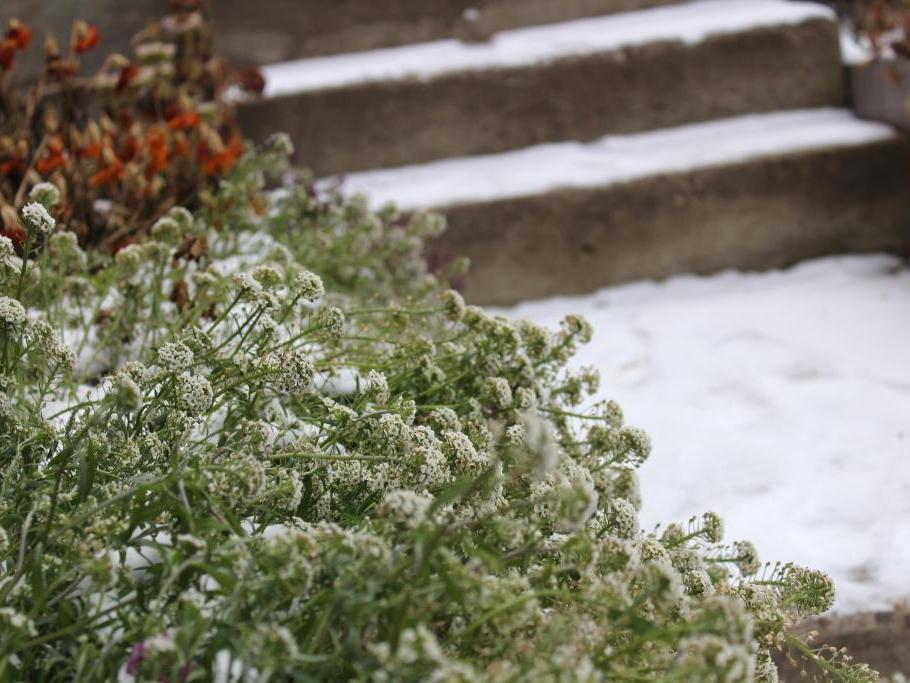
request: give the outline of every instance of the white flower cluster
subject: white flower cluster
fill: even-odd
[[[94,254],[90,273],[73,234],[58,233],[20,260],[10,240],[0,241],[0,266],[0,281],[17,299],[0,296],[0,459],[11,463],[0,503],[0,650],[22,658],[4,662],[9,680],[88,678],[100,680],[240,680],[279,679],[459,682],[652,680],[768,682],[776,673],[768,652],[794,620],[830,607],[834,589],[825,575],[787,565],[761,566],[754,546],[744,541],[722,545],[723,523],[713,512],[649,533],[638,524],[641,496],[636,470],[652,450],[647,434],[626,425],[616,403],[587,404],[599,378],[592,368],[570,369],[570,359],[593,332],[583,319],[569,315],[555,331],[489,314],[443,286],[422,260],[423,240],[442,229],[442,219],[378,211],[273,166],[289,141],[275,137],[265,161],[251,154],[211,194],[203,219],[173,208],[150,228],[154,237],[120,250],[112,261]],[[290,183],[264,207],[253,200],[267,172]],[[204,257],[173,258],[185,245],[205,244]],[[50,188],[34,189],[36,207],[52,200]],[[74,348],[80,361],[72,376],[58,370],[72,361]],[[860,669],[850,669],[849,681],[871,680]],[[340,287],[328,294],[317,272]],[[31,543],[35,529],[47,543]]]
[[[176,386],[178,405],[191,416],[197,417],[203,415],[211,408],[214,396],[212,386],[206,378],[200,375],[183,374],[178,376]]]
[[[14,265],[16,258],[15,248],[11,240],[5,236],[0,236],[0,267],[10,267]]]
[[[19,327],[25,323],[26,319],[26,313],[24,308],[18,300],[5,296],[0,296],[0,326],[10,329]]]
[[[376,512],[381,516],[387,517],[410,528],[416,528],[426,521],[428,512],[433,502],[433,497],[426,493],[420,493],[410,490],[395,489],[386,494]]]
[[[321,298],[325,293],[323,282],[319,276],[309,271],[304,271],[295,275],[294,287],[297,294],[306,301],[313,302]]]
[[[172,372],[177,372],[186,370],[192,367],[195,359],[193,351],[187,346],[180,342],[172,342],[162,345],[158,350],[158,359],[161,366]]]
[[[59,190],[53,183],[47,182],[40,182],[33,186],[29,193],[29,198],[32,202],[36,202],[47,208],[54,206],[60,201],[60,194]]]
[[[492,405],[499,409],[505,410],[511,407],[513,399],[511,386],[506,378],[500,377],[490,377],[485,380],[483,388],[483,394]]]
[[[56,225],[56,221],[50,214],[43,204],[36,202],[31,202],[22,207],[21,214],[23,221],[28,229],[39,238],[45,238],[50,236],[54,232]]]
[[[313,363],[304,349],[290,349],[276,353],[268,360],[275,374],[275,388],[280,391],[294,394],[309,390],[313,387],[315,370]]]
[[[294,152],[294,146],[289,134],[282,132],[277,132],[272,134],[265,140],[264,147],[271,152],[283,156],[291,156]]]
[[[0,608],[0,622],[4,627],[12,636],[27,637],[33,637],[37,636],[37,631],[34,622],[24,614],[13,609],[9,608]]]

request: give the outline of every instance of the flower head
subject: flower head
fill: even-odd
[[[7,328],[13,328],[21,326],[26,320],[26,313],[24,308],[18,300],[5,296],[0,296],[0,326]]]
[[[22,219],[29,231],[42,238],[50,235],[54,230],[56,226],[56,221],[49,213],[43,204],[36,202],[30,202],[23,207],[21,211]]]

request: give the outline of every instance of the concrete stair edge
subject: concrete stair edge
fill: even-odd
[[[684,0],[509,0],[371,0],[367,4],[360,0],[271,0],[267,8],[241,0],[220,0],[211,7],[217,31],[216,39],[219,52],[232,61],[258,64],[295,59],[356,52],[447,38],[481,41],[502,30],[557,22],[604,14],[625,12],[678,3]]]
[[[905,249],[908,243],[907,218],[910,213],[910,198],[901,188],[910,166],[910,147],[902,137],[886,134],[819,140],[817,145],[770,148],[770,153],[709,160],[690,168],[655,168],[648,174],[584,186],[544,188],[518,196],[489,197],[440,207],[449,220],[449,231],[430,248],[436,258],[463,254],[474,261],[464,292],[473,303],[504,305],[527,299],[584,293],[624,281],[665,277],[683,272],[710,273],[728,268],[763,269],[787,266],[802,259],[843,252]],[[856,122],[858,129],[871,126],[887,130],[883,125]],[[388,193],[376,197],[376,204],[392,196]]]
[[[275,129],[288,131],[302,153],[301,160],[320,175],[423,162],[450,157],[494,153],[552,141],[594,139],[606,133],[628,133],[755,112],[841,105],[845,102],[836,24],[821,18],[794,25],[763,27],[740,33],[715,35],[695,44],[673,42],[648,44],[615,51],[585,54],[540,65],[447,74],[426,82],[415,80],[367,83],[243,103],[240,109],[241,124],[254,140],[263,139]]]

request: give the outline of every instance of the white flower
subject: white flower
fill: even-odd
[[[409,528],[416,528],[425,521],[430,507],[433,502],[433,497],[426,493],[419,493],[410,490],[396,489],[387,493],[376,511],[380,516],[387,517]]]
[[[175,206],[168,212],[167,216],[175,221],[181,230],[187,230],[193,226],[193,216],[187,209],[181,206]]]
[[[746,541],[738,541],[733,544],[733,550],[737,567],[744,576],[748,576],[756,573],[760,569],[761,564],[757,550],[753,543]]]
[[[180,228],[176,220],[169,216],[163,216],[156,221],[152,226],[150,230],[150,235],[154,238],[165,242],[176,241],[181,232]]]
[[[273,355],[270,361],[276,372],[275,387],[280,391],[291,393],[298,393],[313,388],[315,368],[311,360],[303,349],[294,349],[284,351]]]
[[[706,540],[711,543],[719,543],[723,540],[724,528],[723,520],[715,513],[711,512],[705,512],[702,518],[702,529],[705,535]]]
[[[701,596],[712,595],[715,591],[714,586],[707,572],[703,569],[694,569],[683,574],[683,584],[687,594],[697,596]]]
[[[8,237],[0,236],[0,265],[11,266],[14,262],[16,258],[15,248],[12,242]]]
[[[237,291],[238,296],[243,300],[262,303],[263,289],[262,285],[249,274],[245,272],[237,273],[232,276],[232,281]]]
[[[505,443],[509,446],[514,447],[519,447],[524,443],[525,429],[523,425],[519,424],[513,424],[506,428],[504,436]]]
[[[114,379],[112,387],[108,394],[115,406],[122,410],[129,412],[136,410],[142,405],[142,393],[140,388],[136,382],[126,374],[120,373]]]
[[[319,310],[317,316],[317,325],[322,328],[331,336],[335,338],[340,338],[344,331],[345,319],[344,313],[338,308],[334,306],[326,306]]]
[[[302,298],[311,302],[315,301],[324,295],[325,291],[322,279],[317,275],[309,271],[304,271],[296,275],[294,283],[295,292]]]
[[[284,279],[284,274],[280,267],[274,264],[269,263],[256,266],[251,273],[252,277],[264,287],[268,289],[272,289],[279,285]]]
[[[485,396],[496,408],[505,409],[511,407],[512,403],[512,391],[508,381],[502,377],[491,377],[484,380],[483,391]]]
[[[20,636],[35,637],[37,633],[35,626],[32,620],[25,615],[10,608],[0,608],[0,624],[3,624],[12,633]]]
[[[26,313],[24,308],[19,301],[10,297],[0,296],[0,326],[8,328],[13,328],[21,326],[26,321]]]
[[[483,454],[479,454],[468,436],[461,432],[453,431],[443,433],[443,446],[445,452],[458,469],[463,471],[477,473],[488,464],[488,458]]]
[[[117,252],[114,258],[114,261],[119,277],[125,280],[130,278],[138,272],[142,265],[144,260],[143,253],[141,246],[136,244],[130,244]]]
[[[22,218],[29,230],[33,232],[40,237],[47,237],[53,232],[56,226],[56,222],[43,205],[37,202],[32,202],[22,207],[21,214]]]
[[[454,290],[448,290],[442,294],[443,306],[449,319],[454,322],[460,321],[464,316],[466,308],[465,302],[461,294]]]
[[[185,374],[178,377],[177,386],[178,405],[190,415],[198,417],[202,415],[210,409],[212,404],[214,395],[212,387],[207,379],[199,375],[189,375]]]
[[[179,342],[173,342],[162,345],[158,351],[158,358],[161,366],[171,371],[181,371],[190,368],[194,362],[194,355],[192,350],[184,344]]]
[[[389,401],[390,394],[387,379],[383,373],[373,370],[368,372],[366,379],[366,392],[373,396],[377,403],[381,405]]]
[[[60,193],[57,187],[53,184],[49,182],[39,182],[30,190],[29,197],[31,201],[36,202],[46,207],[51,207],[58,203],[60,198]]]
[[[628,501],[620,498],[609,501],[606,507],[606,513],[610,530],[619,538],[628,539],[632,538],[638,531],[639,527],[636,508]]]
[[[264,146],[275,153],[284,156],[290,156],[294,151],[294,147],[290,137],[287,133],[279,131],[272,134],[265,140]]]

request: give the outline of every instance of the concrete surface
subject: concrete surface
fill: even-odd
[[[880,251],[903,252],[909,243],[910,194],[905,191],[910,162],[910,147],[901,139],[854,147],[846,147],[766,158],[587,190],[563,190],[524,198],[443,208],[449,222],[449,230],[432,248],[435,259],[458,253],[473,259],[464,294],[472,303],[506,305],[525,299],[589,292],[611,284],[643,278],[661,278],[682,272],[709,273],[729,268],[764,270],[827,254]]]
[[[594,139],[609,133],[627,133],[749,113],[844,104],[844,95],[836,25],[828,20],[813,20],[794,26],[767,28],[711,38],[700,44],[657,43],[521,68],[474,71],[445,75],[427,82],[408,81],[371,83],[255,101],[243,106],[239,115],[245,132],[258,141],[277,129],[287,131],[295,141],[305,164],[321,175],[424,162],[435,159],[498,152],[549,141]]]

